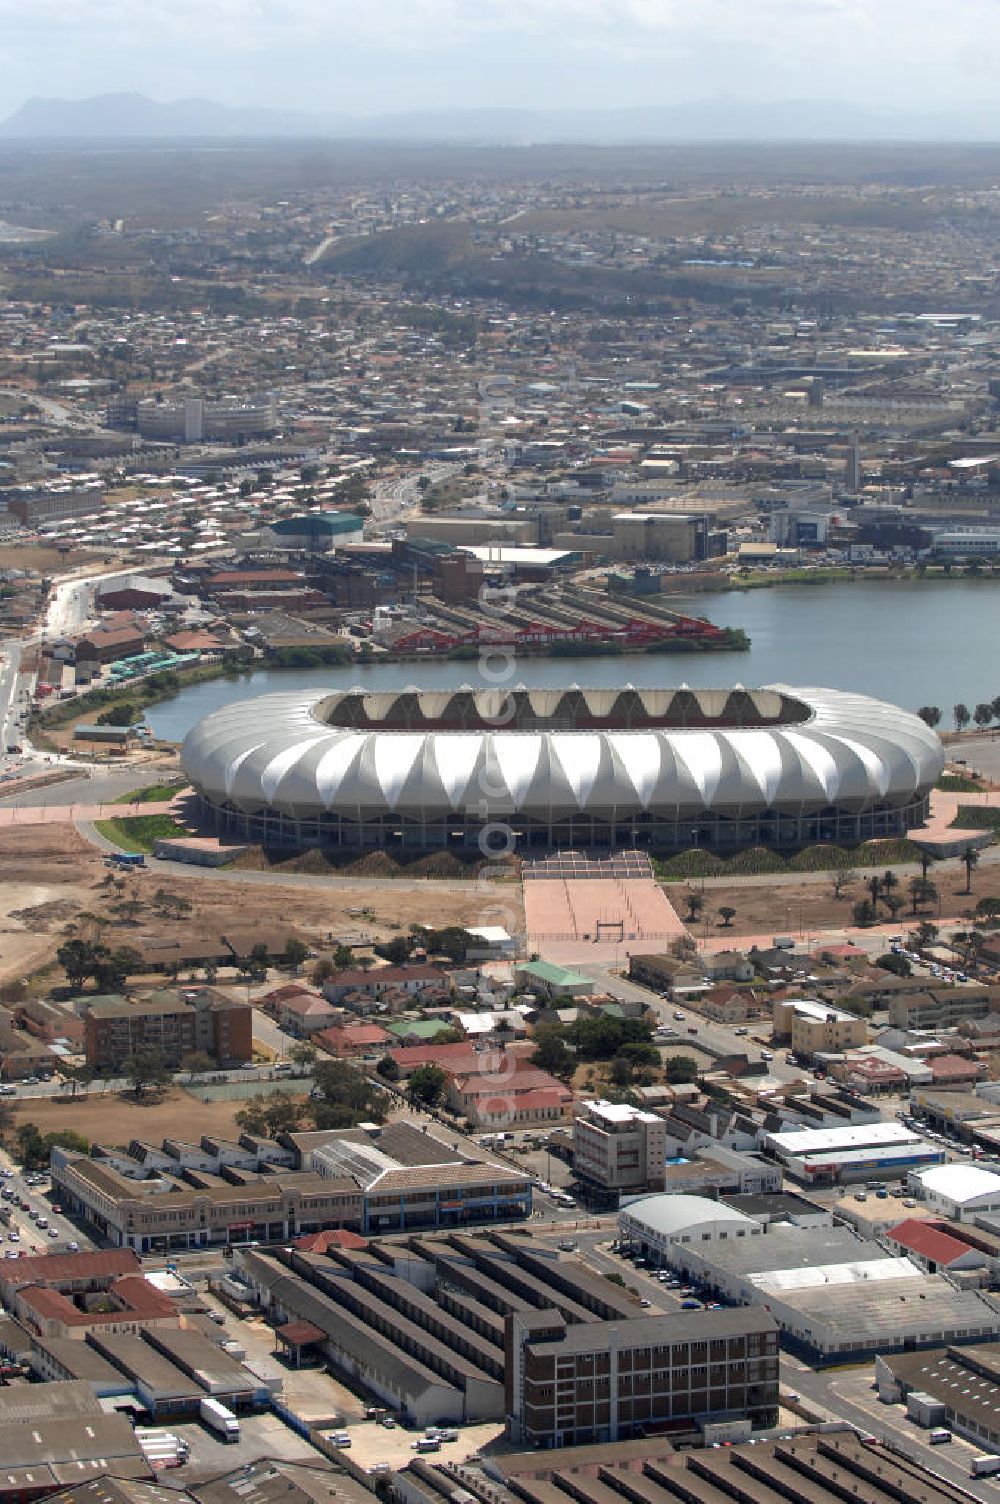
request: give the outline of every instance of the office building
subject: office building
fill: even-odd
[[[666,1126],[664,1120],[654,1113],[627,1105],[600,1101],[580,1102],[573,1124],[574,1169],[577,1175],[611,1190],[662,1189],[666,1151]]]

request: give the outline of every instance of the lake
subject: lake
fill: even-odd
[[[942,730],[951,727],[951,707],[959,700],[970,704],[1000,696],[1000,663],[996,659],[1000,621],[1000,588],[988,580],[913,580],[782,586],[670,602],[725,626],[743,626],[752,640],[751,651],[521,660],[510,682],[535,687],[635,685],[661,687],[684,683],[694,687],[758,686],[770,682],[852,689],[914,709],[934,703],[944,711]],[[415,685],[433,690],[485,684],[476,662],[429,661],[306,670],[260,670],[238,680],[222,679],[188,687],[175,698],[150,708],[146,718],[157,736],[179,742],[197,720],[220,706],[252,695],[311,686],[345,689],[356,685],[375,692]]]

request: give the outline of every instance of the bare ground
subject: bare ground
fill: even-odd
[[[165,1137],[198,1138],[204,1133],[231,1136],[234,1129],[234,1115],[247,1104],[241,1100],[205,1102],[195,1095],[175,1086],[157,1098],[136,1101],[129,1096],[27,1100],[17,1105],[17,1123],[32,1122],[44,1133],[71,1127],[93,1141],[123,1146],[136,1136],[158,1142]]]

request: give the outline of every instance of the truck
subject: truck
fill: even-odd
[[[988,1476],[1000,1472],[1000,1454],[979,1454],[972,1457],[970,1464],[970,1476],[975,1477]]]
[[[130,868],[144,868],[146,864],[145,854],[138,852],[133,853],[125,852],[112,854],[109,860],[115,866]]]
[[[238,1442],[240,1438],[240,1430],[238,1418],[220,1401],[210,1396],[203,1396],[199,1404],[199,1413],[201,1422],[227,1442]]]

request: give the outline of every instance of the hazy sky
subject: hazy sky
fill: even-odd
[[[230,102],[373,114],[412,108],[657,105],[728,94],[754,99],[838,98],[872,110],[941,111],[992,96],[1000,54],[1000,0],[0,0],[0,109],[11,110],[32,94],[78,97],[133,88],[165,100],[195,94]]]

